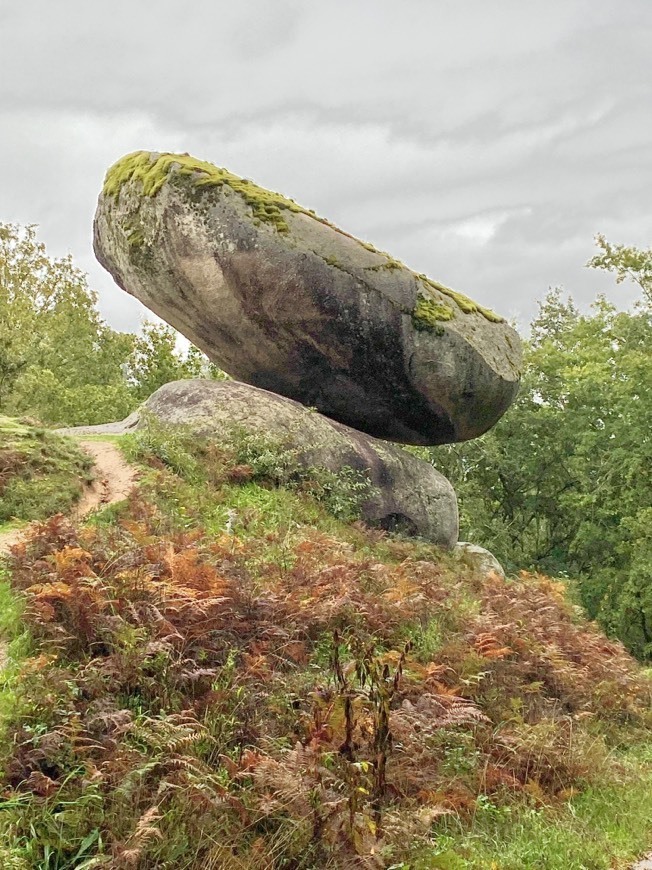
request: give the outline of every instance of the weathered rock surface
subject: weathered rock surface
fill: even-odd
[[[95,216],[94,239],[95,254],[119,285],[184,334],[222,368],[240,380],[300,401],[339,421],[379,437],[415,444],[436,444],[470,439],[488,430],[506,410],[517,392],[521,351],[518,335],[495,314],[341,231],[293,202],[216,167],[183,155],[136,153],[123,158],[108,173]]]
[[[480,546],[467,542],[458,542],[454,548],[453,555],[462,563],[466,565],[474,571],[484,575],[494,573],[500,577],[505,578],[505,573],[504,568],[495,556],[488,550]]]
[[[121,424],[110,424],[111,433],[118,434],[141,428],[150,415],[169,425],[185,424],[200,435],[216,436],[238,429],[270,439],[296,451],[297,459],[307,466],[320,466],[336,472],[347,466],[367,472],[373,487],[369,500],[363,506],[363,519],[371,525],[420,536],[442,547],[452,548],[458,539],[458,516],[456,496],[450,483],[428,463],[415,457],[400,447],[383,442],[337,423],[284,397],[235,381],[184,380],[169,383],[160,388],[133,414]],[[106,427],[96,426],[64,431],[79,434],[103,433]]]

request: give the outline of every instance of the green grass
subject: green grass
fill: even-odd
[[[11,639],[19,623],[21,612],[19,601],[11,590],[9,579],[7,575],[7,571],[0,568],[0,636]]]
[[[181,427],[169,430],[152,420],[146,428],[123,438],[122,448],[129,461],[154,460],[169,467],[186,486],[186,492],[175,496],[178,506],[169,505],[172,510],[189,512],[213,532],[216,509],[218,520],[228,510],[237,512],[248,508],[248,500],[269,502],[259,514],[269,517],[268,531],[290,519],[288,511],[298,505],[309,513],[300,522],[316,525],[321,521],[327,526],[333,517],[345,523],[359,518],[361,505],[372,491],[367,475],[346,466],[337,473],[324,468],[306,468],[295,449],[237,428],[221,437],[216,445]],[[291,493],[313,497],[305,499],[291,499]],[[321,513],[315,516],[316,504]],[[202,505],[202,511],[198,512],[197,505]]]
[[[0,527],[5,529],[23,521],[43,519],[60,512],[66,512],[79,497],[85,482],[92,480],[92,461],[72,439],[64,437],[28,422],[23,422],[7,417],[0,417]]]
[[[22,528],[25,524],[25,521],[21,520],[14,519],[0,524],[0,534]]]
[[[21,598],[12,591],[7,570],[0,566],[0,662],[2,666],[0,673],[0,736],[2,735],[8,719],[15,714],[16,700],[14,691],[20,662],[28,654],[30,646],[29,636],[22,626],[23,604]]]
[[[127,436],[120,434],[92,434],[88,435],[80,434],[72,434],[72,435],[65,436],[75,441],[107,442],[109,443],[120,444]]]
[[[438,849],[419,857],[413,868],[432,867],[447,870],[604,870],[627,867],[652,846],[652,745],[642,745],[613,758],[620,775],[612,774],[568,801],[547,807],[519,804],[499,805],[488,799],[481,801],[470,823],[451,817],[437,825]]]

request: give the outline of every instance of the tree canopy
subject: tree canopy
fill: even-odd
[[[48,424],[71,425],[94,424],[122,418],[163,383],[178,378],[224,376],[194,347],[185,354],[178,352],[176,331],[166,325],[146,324],[138,336],[113,330],[102,319],[97,308],[97,295],[88,285],[87,275],[74,266],[71,256],[57,259],[49,256],[34,227],[0,223],[0,413],[33,416]]]
[[[588,265],[614,272],[618,279],[635,278],[644,296],[632,311],[620,311],[605,299],[599,297],[588,314],[582,314],[557,290],[547,294],[526,344],[524,379],[516,402],[494,429],[475,442],[432,450],[433,461],[450,476],[461,501],[463,531],[471,540],[489,547],[511,569],[529,568],[577,579],[582,603],[611,633],[619,635],[638,656],[652,655],[652,251],[613,245],[598,236],[601,252]]]

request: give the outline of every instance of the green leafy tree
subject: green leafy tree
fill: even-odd
[[[146,322],[135,340],[133,350],[128,363],[128,377],[133,386],[135,394],[140,401],[144,400],[163,384],[179,379],[189,377],[188,367],[177,349],[177,332],[165,324],[157,324]]]
[[[631,312],[620,311],[600,297],[589,314],[582,314],[556,290],[547,296],[532,327],[531,339],[526,344],[524,377],[519,397],[503,419],[481,439],[432,451],[433,461],[451,477],[460,498],[463,534],[493,550],[510,568],[531,568],[576,578],[584,606],[639,656],[652,656],[652,390],[652,307],[645,292],[652,270],[649,253],[599,240],[603,253],[589,265],[628,275],[635,268],[645,299]]]
[[[138,401],[143,401],[162,385],[175,380],[193,378],[205,378],[222,379],[226,377],[224,373],[208,361],[204,354],[191,344],[185,355],[177,348],[178,333],[169,325],[146,322],[135,340],[133,350],[127,366],[128,377]]]
[[[133,406],[134,399],[123,374],[123,366],[132,348],[133,337],[110,329],[101,319],[96,307],[97,295],[89,288],[85,274],[75,267],[70,257],[55,259],[48,256],[44,245],[37,240],[35,227],[0,223],[0,407],[4,413],[30,414],[50,423],[97,423],[128,413]]]
[[[0,340],[0,411],[1,411],[8,395],[10,394],[21,371],[27,365],[27,360],[19,356],[13,352],[13,342],[5,333]],[[2,330],[6,333],[6,328]]]
[[[599,234],[596,238],[596,244],[600,249],[600,253],[594,256],[587,265],[591,267],[608,271],[615,274],[617,283],[629,280],[638,285],[643,293],[644,303],[652,307],[652,248],[642,249],[633,246],[615,245],[607,241],[603,235]]]
[[[225,374],[207,360],[197,348],[191,346],[185,355],[177,350],[177,332],[165,325],[146,324],[138,336],[114,331],[103,322],[96,307],[97,295],[88,287],[87,276],[74,266],[71,257],[56,259],[49,257],[44,245],[38,241],[35,227],[0,223],[0,412],[5,414],[30,415],[52,425],[95,424],[122,418],[160,386],[171,380],[194,377],[225,378]]]

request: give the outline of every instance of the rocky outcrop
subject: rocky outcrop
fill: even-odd
[[[485,575],[493,573],[502,578],[505,578],[505,571],[498,559],[488,550],[480,546],[467,542],[458,542],[454,548],[453,554],[457,560],[468,567],[473,571]]]
[[[94,244],[97,257],[122,287],[183,333],[221,367],[240,380],[296,400],[356,429],[384,438],[414,444],[435,444],[466,440],[482,434],[498,420],[514,398],[519,383],[520,343],[517,334],[499,317],[460,294],[407,268],[396,260],[345,233],[293,202],[214,166],[183,155],[136,153],[122,159],[108,172],[95,217]]]
[[[121,427],[111,424],[113,433],[133,431],[145,425],[150,417],[171,425],[185,424],[200,436],[223,436],[238,430],[264,437],[293,452],[300,463],[306,466],[320,466],[336,472],[347,466],[367,473],[373,489],[362,510],[362,518],[370,525],[420,536],[442,547],[452,548],[458,539],[458,517],[456,496],[449,482],[428,463],[415,457],[400,447],[383,442],[337,423],[288,399],[248,385],[232,381],[185,380],[168,383],[155,392],[138,411],[125,420]],[[102,431],[102,427],[85,427],[80,431],[89,434]]]

